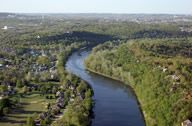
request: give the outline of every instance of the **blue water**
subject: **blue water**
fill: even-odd
[[[66,70],[70,72],[77,75],[78,76],[89,83],[92,87],[94,91],[94,94],[95,106],[93,110],[95,116],[92,120],[92,126],[145,126],[144,120],[138,105],[136,98],[131,90],[120,82],[116,81],[112,79],[101,76],[87,71],[86,70],[83,63],[89,52],[85,51],[82,51],[80,56],[79,53],[75,53],[70,57],[69,58],[67,63],[66,64]]]

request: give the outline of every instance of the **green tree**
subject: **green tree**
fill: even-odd
[[[46,56],[39,56],[37,60],[37,63],[41,65],[45,65],[49,66],[50,65],[50,61],[48,57]]]
[[[16,85],[17,88],[21,88],[25,85],[24,84],[21,80],[17,80]]]
[[[35,126],[34,118],[30,116],[27,118],[27,122],[26,126]]]

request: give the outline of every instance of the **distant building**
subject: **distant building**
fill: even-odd
[[[40,39],[40,36],[38,34],[37,39]]]
[[[0,68],[4,67],[3,66],[3,64],[0,64]]]
[[[59,97],[63,94],[59,91],[57,91],[56,94],[57,97]]]
[[[41,50],[42,57],[43,56],[48,56],[46,55],[44,50]]]
[[[6,26],[5,26],[1,29],[6,30],[9,28]]]
[[[172,79],[176,81],[179,81],[180,79],[180,77],[176,75],[171,75]]]
[[[168,69],[167,68],[163,68],[163,72],[166,72]]]

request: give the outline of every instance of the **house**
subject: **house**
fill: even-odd
[[[53,68],[52,66],[49,70],[49,72],[53,74],[57,73],[56,68],[53,63]]]
[[[41,50],[41,55],[43,56],[47,56],[44,50]]]
[[[73,91],[74,89],[75,91],[75,87],[72,85],[70,85],[69,88],[70,89]]]
[[[6,26],[5,26],[1,29],[6,30],[9,28]]]
[[[38,34],[37,39],[40,39],[40,36]]]
[[[4,99],[3,98],[3,96],[0,96],[0,100]]]
[[[0,64],[0,69],[4,68],[3,67],[3,64]]]
[[[72,94],[71,97],[74,98],[75,98],[75,94]]]
[[[40,119],[36,119],[35,122],[35,126],[40,126],[40,122],[41,120]]]
[[[166,68],[161,69],[164,71],[162,72],[165,72],[169,69]]]
[[[60,102],[55,105],[59,106],[61,108],[65,107],[64,106],[64,102]]]
[[[57,71],[55,66],[53,67],[51,67],[49,71],[51,75],[51,79],[57,78],[56,77]]]
[[[60,91],[57,91],[56,94],[57,97],[59,97],[61,93]]]
[[[55,77],[52,73],[51,75],[51,79],[54,79]]]
[[[168,68],[163,66],[163,67],[159,65],[158,68],[164,72],[168,71]]]
[[[70,102],[73,102],[75,99],[74,98],[70,98]]]
[[[62,97],[63,98],[64,97],[64,93],[59,91],[56,92],[56,97]]]
[[[176,81],[179,81],[180,79],[180,77],[176,75],[171,75],[172,79]]]
[[[37,74],[41,72],[48,71],[48,67],[46,65],[42,65],[34,64],[31,66],[31,71],[36,73]]]
[[[33,50],[31,50],[30,53],[33,57],[34,55],[34,57],[40,55],[38,53]]]
[[[64,102],[64,98],[59,97],[56,101],[56,103],[59,103]]]
[[[41,120],[45,119],[47,115],[47,114],[48,113],[44,112],[40,114],[39,117]]]
[[[62,85],[61,84],[60,89],[64,89],[65,87],[66,86]]]
[[[186,120],[180,124],[182,125],[180,126],[192,126],[192,122],[188,119]]]
[[[77,93],[77,96],[79,96],[83,98],[84,100],[85,96],[81,93]]]

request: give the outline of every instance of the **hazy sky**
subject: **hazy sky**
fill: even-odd
[[[0,12],[16,12],[35,13],[163,13],[192,14],[192,0],[0,0]]]

